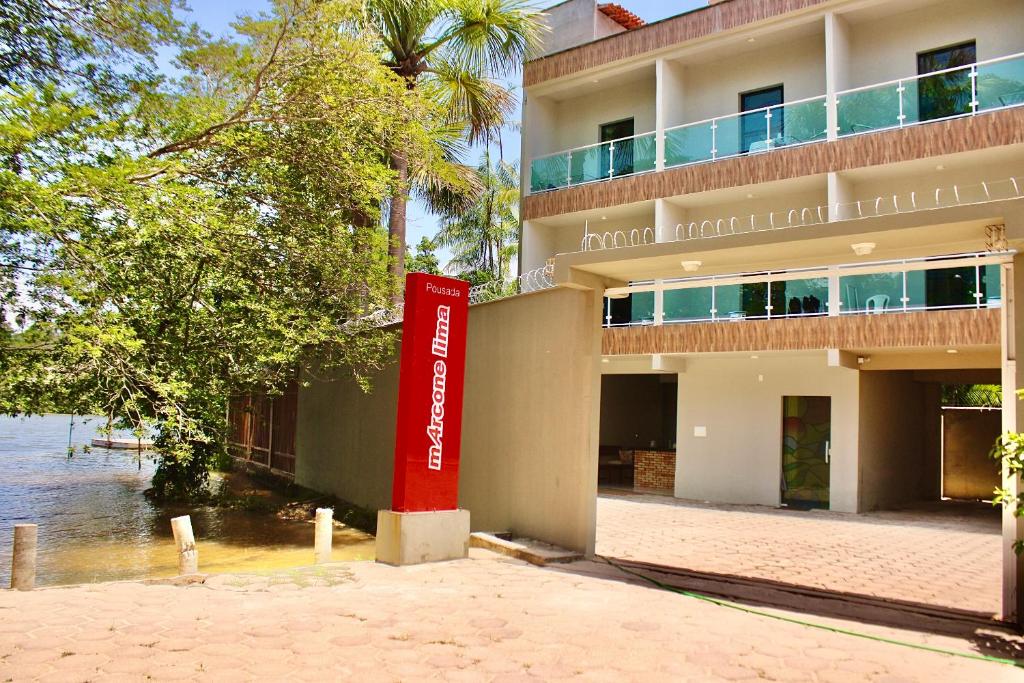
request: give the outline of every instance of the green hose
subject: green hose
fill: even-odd
[[[624,567],[603,556],[597,555],[599,559],[625,573],[642,579],[661,589],[737,611],[790,623],[802,626],[899,646],[968,659],[991,662],[1018,667],[1022,666],[1021,661],[946,649],[908,642],[812,622],[805,621],[747,607],[736,603],[681,589],[659,581],[642,573]]]

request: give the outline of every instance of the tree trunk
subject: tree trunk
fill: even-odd
[[[400,153],[396,152],[391,154],[391,164],[396,173],[396,185],[391,197],[389,221],[389,243],[388,252],[389,262],[388,269],[394,278],[395,286],[395,302],[402,300],[402,291],[404,286],[406,243],[406,210],[408,199],[408,160]]]

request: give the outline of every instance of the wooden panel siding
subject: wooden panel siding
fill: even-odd
[[[726,0],[716,4],[589,43],[529,62],[524,65],[523,82],[525,88],[550,80],[666,48],[793,12],[809,9],[825,4],[828,0]]]
[[[603,208],[673,196],[755,184],[919,159],[980,149],[1024,143],[1024,106],[962,118],[913,126],[907,128],[853,136],[833,141],[781,149],[771,152],[685,166],[664,171],[577,186],[524,197],[522,205],[523,220],[533,220],[591,209]]]
[[[1000,344],[1000,317],[997,309],[970,309],[921,312],[752,321],[677,324],[673,325],[611,328],[603,330],[603,355],[643,355],[657,353],[738,352],[754,351],[889,348],[953,347],[957,346],[996,345]]]

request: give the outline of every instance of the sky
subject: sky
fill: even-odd
[[[257,12],[267,7],[268,3],[262,0],[192,0],[188,3],[191,10],[189,17],[210,33],[216,36],[230,33],[230,23],[240,14]],[[648,22],[653,22],[706,5],[708,0],[678,0],[671,2],[652,0],[617,0],[619,4]],[[438,222],[421,203],[413,200],[408,208],[407,221],[407,243],[415,246],[423,236],[432,237],[438,230]],[[520,154],[520,138],[516,131],[506,131],[502,137],[502,156],[509,161],[518,161]],[[515,84],[517,99],[521,99],[521,75],[517,73],[508,80]],[[474,164],[478,162],[482,149],[473,149],[467,162]],[[517,109],[511,118],[518,122],[521,116],[521,109]],[[443,265],[449,256],[442,251],[438,253]],[[552,1],[537,3],[541,7],[548,7],[556,3]],[[497,152],[492,149],[492,156]]]

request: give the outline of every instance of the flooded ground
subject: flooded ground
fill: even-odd
[[[66,457],[70,417],[63,414],[29,418],[0,417],[0,588],[10,585],[11,540],[15,523],[39,524],[38,586],[169,576],[176,574],[176,558],[169,522],[171,517],[190,513],[199,551],[201,572],[227,572],[260,571],[313,564],[313,527],[311,523],[282,520],[270,514],[207,507],[185,508],[154,505],[143,496],[155,469],[155,462],[144,454],[140,465],[137,453],[94,448],[89,453],[82,452],[104,420],[77,417],[71,440],[77,451],[72,458]],[[334,560],[371,560],[374,556],[373,537],[354,529],[336,528],[334,538]]]

